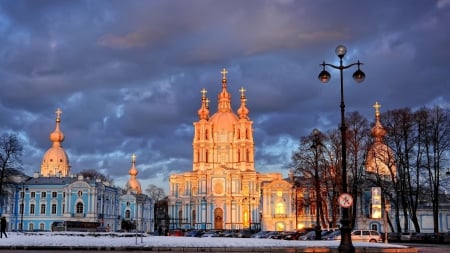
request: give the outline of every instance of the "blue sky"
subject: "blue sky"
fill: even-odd
[[[112,177],[118,186],[124,186],[131,166],[131,155],[136,152],[138,175],[144,189],[151,183],[167,189],[168,175],[192,170],[193,121],[198,120],[197,111],[200,107],[201,89],[207,88],[212,113],[216,111],[217,95],[220,89],[222,68],[228,68],[228,88],[233,97],[233,110],[239,107],[239,88],[245,87],[250,117],[254,122],[256,150],[256,170],[263,172],[288,172],[292,152],[297,148],[299,137],[310,133],[315,128],[326,131],[339,125],[339,76],[337,71],[329,69],[332,79],[327,85],[321,84],[317,78],[322,61],[339,64],[333,49],[343,43],[348,49],[344,64],[361,60],[367,80],[358,85],[350,78],[356,68],[344,72],[346,111],[358,111],[372,120],[374,113],[372,106],[377,100],[382,106],[381,111],[408,107],[415,108],[434,105],[449,106],[450,34],[450,0],[376,1],[215,0],[90,1],[0,1],[0,133],[12,132],[19,134],[24,145],[23,168],[28,173],[39,171],[43,155],[50,146],[49,135],[55,128],[55,112],[58,107],[63,111],[61,128],[66,137],[63,146],[67,152],[74,173],[87,169],[96,169]]]

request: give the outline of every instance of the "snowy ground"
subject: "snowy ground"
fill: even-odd
[[[259,248],[264,247],[320,247],[333,248],[338,247],[340,241],[291,241],[271,239],[235,238],[203,238],[183,237],[161,236],[156,236],[136,237],[131,234],[118,234],[98,233],[94,236],[83,233],[76,234],[76,233],[69,234],[45,232],[41,233],[27,233],[27,234],[12,232],[8,232],[8,238],[3,237],[0,241],[0,246],[71,246],[124,247],[131,247],[135,246],[146,247],[237,247],[255,247]],[[405,246],[392,244],[378,243],[366,243],[354,242],[354,247],[385,247],[406,248]]]

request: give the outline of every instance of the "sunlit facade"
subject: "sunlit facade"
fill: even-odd
[[[280,230],[284,230],[292,224],[286,224],[286,216],[290,215],[289,195],[290,188],[285,181],[283,185],[284,198],[276,199],[283,202],[283,206],[270,202],[262,202],[268,183],[278,180],[283,181],[280,173],[260,173],[255,170],[255,148],[253,136],[253,123],[249,117],[244,88],[240,88],[240,106],[235,114],[231,106],[231,97],[227,87],[227,71],[223,68],[222,75],[222,90],[218,95],[217,112],[210,116],[209,100],[206,95],[207,91],[204,88],[201,92],[201,104],[198,114],[199,120],[194,123],[193,154],[193,164],[192,171],[170,175],[169,210],[169,228],[192,229],[231,229],[272,230],[275,226],[278,213],[283,224]]]

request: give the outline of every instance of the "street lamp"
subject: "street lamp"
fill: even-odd
[[[342,155],[342,193],[345,194],[347,193],[347,186],[346,141],[345,109],[344,97],[343,82],[343,71],[353,66],[357,65],[358,69],[353,75],[354,80],[359,83],[365,79],[365,74],[359,68],[363,63],[358,61],[349,65],[344,66],[342,60],[345,55],[347,50],[345,46],[341,45],[338,45],[335,50],[336,55],[340,58],[340,62],[339,66],[337,66],[323,62],[321,65],[323,68],[318,77],[321,82],[326,83],[330,80],[331,76],[325,69],[325,65],[331,67],[340,71],[340,94],[341,100],[340,104],[341,114],[341,124],[340,129],[341,133]],[[352,253],[356,251],[351,240],[351,230],[349,216],[349,212],[348,207],[342,207],[341,232],[341,240],[338,249],[339,252],[348,252]]]
[[[321,230],[320,221],[321,199],[321,193],[319,181],[318,169],[318,148],[320,144],[321,146],[320,139],[320,131],[314,128],[313,132],[314,136],[313,137],[313,145],[310,147],[315,150],[314,154],[315,162],[314,166],[315,166],[315,180],[316,202],[316,225],[315,229],[316,233],[315,239],[317,240],[321,240]]]

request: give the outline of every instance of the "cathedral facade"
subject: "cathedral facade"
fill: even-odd
[[[169,215],[170,219],[169,228],[174,229],[227,229],[274,230],[276,217],[283,220],[282,228],[286,226],[284,221],[290,210],[289,201],[290,185],[282,180],[281,173],[260,173],[255,170],[255,146],[253,136],[253,123],[250,119],[244,87],[240,89],[240,106],[235,113],[232,108],[231,101],[231,95],[228,91],[227,72],[224,68],[222,74],[221,90],[217,97],[217,111],[211,115],[205,88],[201,92],[201,104],[198,113],[198,121],[194,122],[193,153],[193,160],[192,171],[171,175],[169,181]],[[270,182],[278,181],[277,187],[278,191],[274,191],[275,199],[280,202],[278,208],[271,208],[278,204],[271,202],[263,203],[263,190]]]

